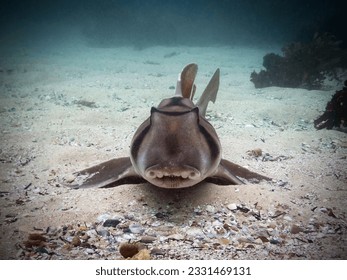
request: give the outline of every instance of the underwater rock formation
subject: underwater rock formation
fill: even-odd
[[[347,79],[344,83],[344,86],[342,90],[336,91],[331,100],[327,104],[325,112],[318,118],[314,121],[314,125],[316,129],[324,129],[322,128],[330,129],[335,128],[342,131],[347,132]]]
[[[254,70],[251,76],[251,80],[254,84],[256,88],[261,88],[273,86],[296,88],[315,89],[321,89],[325,78],[330,77],[338,79],[337,74],[338,69],[347,69],[347,50],[341,49],[340,46],[341,42],[336,40],[334,36],[326,33],[324,34],[316,34],[311,42],[307,43],[299,43],[301,42],[292,43],[282,48],[283,56],[272,53],[266,54],[263,59],[263,65],[266,70],[262,70],[257,74]]]

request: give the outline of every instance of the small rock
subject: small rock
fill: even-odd
[[[227,208],[232,211],[237,210],[237,205],[235,203],[231,203],[227,205]]]
[[[180,240],[184,239],[184,236],[180,234],[172,234],[166,237],[169,239]]]
[[[216,220],[212,222],[212,226],[215,227],[223,227],[223,223],[221,221],[217,220]]]
[[[71,242],[72,245],[76,247],[81,245],[81,241],[79,237],[78,236],[74,236]]]
[[[30,240],[34,240],[47,241],[47,238],[41,234],[39,233],[30,233],[28,239]]]
[[[151,243],[155,241],[156,239],[156,237],[152,236],[142,236],[140,240],[141,243]]]
[[[229,230],[231,230],[237,232],[239,231],[239,228],[235,225],[229,225]]]
[[[122,237],[124,240],[133,240],[134,239],[134,235],[131,233],[129,234],[123,234]]]
[[[153,248],[151,251],[151,254],[154,255],[165,255],[165,251],[161,249],[157,248]]]
[[[78,227],[78,230],[81,231],[87,231],[88,230],[87,226],[83,226],[85,225]]]
[[[123,221],[124,219],[124,217],[120,215],[114,215],[113,217],[112,215],[112,219],[119,220],[119,221]]]
[[[131,232],[132,233],[137,234],[141,234],[145,231],[144,230],[140,224],[135,224],[137,223],[129,225],[129,229]]]
[[[277,184],[279,187],[283,187],[287,185],[289,183],[286,181],[279,180],[278,179]]]
[[[258,157],[262,156],[262,150],[260,148],[256,148],[252,150],[248,150],[247,153],[249,156]]]
[[[119,250],[120,254],[125,258],[130,258],[134,256],[140,251],[139,246],[137,243],[124,243],[120,245]]]
[[[39,247],[35,249],[35,252],[37,252],[41,254],[49,254],[49,253],[46,248],[42,247]]]
[[[156,221],[152,223],[151,226],[153,227],[157,227],[161,225],[161,222],[160,221]]]
[[[281,242],[277,239],[272,238],[271,240],[270,238],[270,243],[272,244],[276,244],[275,245],[280,243]]]
[[[101,230],[97,230],[98,235],[102,236],[103,237],[107,237],[111,234],[110,233],[108,230],[104,229],[99,229]]]
[[[88,247],[85,251],[86,254],[91,255],[89,254],[94,254],[94,249],[89,248]]]
[[[100,222],[105,222],[106,220],[111,218],[110,214],[109,214],[105,213],[107,214],[102,214],[98,216],[97,221]]]
[[[272,221],[266,225],[268,226],[266,227],[273,229],[274,229],[278,226],[277,225],[274,221]]]
[[[205,236],[205,235],[202,230],[203,229],[201,229],[197,227],[192,227],[188,229],[187,228],[186,233],[187,235],[192,236],[196,238],[204,238]]]
[[[86,231],[86,235],[90,237],[91,238],[95,238],[97,235],[97,231],[93,229],[91,230]]]
[[[252,124],[245,124],[245,126],[243,127],[248,128],[252,128],[256,127]]]
[[[290,216],[286,215],[282,218],[287,221],[292,221],[292,218]]]
[[[250,241],[245,237],[240,237],[236,240],[240,243],[247,243]]]
[[[197,215],[201,215],[202,213],[202,209],[199,207],[198,207],[194,209],[194,213]]]
[[[269,239],[265,236],[259,236],[258,239],[260,239],[263,243],[268,242],[269,242]]]
[[[291,226],[290,232],[293,234],[297,234],[301,232],[302,232],[302,228],[301,228],[298,226],[294,224]]]
[[[33,234],[29,234],[28,241],[27,239],[24,243],[24,246],[27,248],[37,247],[41,247],[45,246],[46,237],[38,233],[31,233]]]
[[[230,242],[230,240],[226,238],[221,238],[217,241],[221,244],[224,245],[228,245]]]
[[[73,182],[76,178],[76,175],[70,174],[71,175],[67,175],[65,178],[64,176],[64,181],[69,184]]]
[[[207,205],[206,207],[206,211],[210,213],[215,213],[216,211],[215,207],[211,205]]]
[[[113,219],[107,219],[103,224],[104,227],[116,227],[120,222],[119,220]]]
[[[168,215],[165,213],[159,212],[155,214],[155,217],[159,219],[162,219],[166,217]]]

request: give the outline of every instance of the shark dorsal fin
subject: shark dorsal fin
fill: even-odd
[[[209,101],[215,102],[217,94],[219,87],[219,82],[220,72],[219,67],[215,72],[204,91],[196,105],[199,109],[200,113],[203,117],[206,115],[206,112]]]
[[[194,83],[198,68],[197,64],[192,63],[186,66],[179,75],[176,88],[176,92],[175,95],[178,96],[192,100],[193,97],[195,92],[196,87],[195,87]]]

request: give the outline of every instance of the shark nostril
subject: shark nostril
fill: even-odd
[[[165,175],[161,172],[159,171],[149,170],[151,171],[146,172],[146,175],[150,178],[161,178]]]

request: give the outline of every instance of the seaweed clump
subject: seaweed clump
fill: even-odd
[[[326,33],[322,34],[316,34],[311,42],[306,43],[294,42],[282,48],[283,56],[272,53],[266,54],[263,59],[263,65],[266,70],[262,70],[257,74],[254,70],[251,74],[251,80],[254,84],[256,88],[261,88],[273,86],[296,88],[303,88],[311,90],[316,89],[322,89],[325,79],[329,77],[338,80],[338,73],[339,69],[347,69],[347,51],[340,47],[342,41],[337,41],[333,35]]]
[[[325,112],[318,118],[314,121],[314,125],[316,129],[324,129],[322,128],[331,129],[335,128],[335,129],[347,132],[347,79],[344,83],[344,86],[342,90],[336,91],[331,100],[327,104]]]

